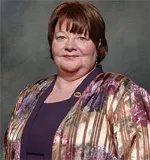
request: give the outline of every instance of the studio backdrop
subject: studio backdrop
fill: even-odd
[[[1,125],[2,133],[1,137],[2,139],[10,118],[10,115],[15,105],[17,97],[21,90],[32,84],[36,81],[40,79],[56,73],[56,69],[53,62],[50,58],[49,47],[47,39],[48,22],[50,15],[55,7],[63,1],[45,0],[6,0],[2,2],[1,35],[1,47],[2,69],[2,83],[1,87],[2,91],[1,102]],[[105,72],[116,72],[125,75],[149,92],[150,92],[150,1],[135,1],[123,0],[113,1],[115,0],[105,1],[94,0],[90,1],[99,8],[106,24],[106,35],[108,43],[108,54],[106,58],[102,63]]]

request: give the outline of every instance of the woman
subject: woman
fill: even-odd
[[[116,160],[120,159],[127,160],[150,160],[150,97],[147,92],[123,75],[112,73],[104,73],[99,63],[104,59],[107,51],[107,42],[105,36],[105,24],[103,19],[97,8],[88,3],[81,3],[76,1],[74,2],[65,2],[59,5],[52,14],[49,23],[48,38],[52,57],[57,68],[57,75],[52,76],[41,80],[30,86],[20,93],[16,106],[12,114],[5,136],[4,145],[4,154],[6,160],[11,160],[28,159],[32,160],[36,159],[69,160]]]

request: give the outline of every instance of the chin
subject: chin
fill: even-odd
[[[74,68],[76,67],[73,68],[70,67],[66,68],[62,68],[62,70],[69,73],[73,73],[79,71],[79,68]]]
[[[72,65],[68,65],[66,66],[61,66],[61,70],[69,73],[70,72],[71,73],[79,71],[82,67],[78,65],[79,66]]]

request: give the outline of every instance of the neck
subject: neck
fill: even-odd
[[[89,73],[93,71],[95,67],[94,67],[87,73],[82,74],[80,73],[63,73],[63,75],[61,71],[61,74],[59,71],[58,73],[55,85],[56,85],[58,89],[62,89],[69,86],[69,87],[73,88],[71,87],[77,87]]]

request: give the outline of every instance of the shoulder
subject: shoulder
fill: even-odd
[[[98,83],[101,89],[105,94],[107,98],[107,102],[110,104],[111,103],[113,107],[113,113],[117,109],[120,103],[128,104],[129,107],[137,106],[137,104],[142,106],[146,106],[148,109],[150,114],[150,96],[148,92],[143,88],[127,77],[121,74],[120,74],[108,72],[99,75],[96,80],[98,82],[94,84],[97,85]],[[126,106],[125,104],[124,106]]]
[[[46,87],[52,82],[55,77],[56,76],[48,76],[50,77],[43,78],[34,82],[30,85],[20,92],[19,96],[23,97],[21,96],[26,95],[31,92],[37,92],[44,88],[45,87]]]
[[[132,94],[133,96],[133,94],[138,95],[140,94],[145,97],[145,94],[149,95],[149,94],[144,88],[137,84],[133,81],[124,75],[116,73],[109,72],[105,73],[102,73],[104,74],[99,76],[99,80],[103,81],[103,85],[109,90],[107,91],[114,89],[112,88],[117,89],[118,89],[118,91],[124,90],[124,93],[128,93],[127,92]]]
[[[137,95],[141,94],[141,95],[145,97],[145,94],[149,95],[149,94],[144,88],[137,84],[133,81],[124,75],[116,73],[108,72],[101,74],[97,77],[97,81],[101,82],[103,87],[107,89],[107,90],[111,92],[112,90],[113,92],[113,90],[117,92],[118,91],[123,92],[124,94],[128,92],[129,93]]]
[[[104,80],[103,86],[107,92],[107,104],[112,104],[108,106],[107,111],[112,113],[118,117],[120,115],[121,111],[124,111],[124,113],[121,113],[127,115],[128,113],[130,118],[130,113],[132,118],[132,119],[136,125],[142,124],[140,125],[146,125],[146,124],[150,118],[150,94],[143,88],[131,80],[127,77],[123,75],[114,73],[106,73],[103,76],[108,78],[103,78]]]
[[[130,89],[131,87],[131,86],[135,85],[135,82],[134,82],[130,79],[124,75],[116,73],[110,72],[105,72],[107,73],[103,73],[99,75],[98,75],[95,81],[96,83],[94,84],[101,84],[100,86],[106,90],[108,91],[106,92],[113,92],[113,94],[119,91],[123,91],[123,90],[125,91]]]
[[[41,91],[46,90],[53,80],[54,80],[55,76],[54,75],[52,76],[48,76],[50,77],[43,78],[39,80],[34,82],[19,93],[16,104],[14,111],[15,114],[21,106],[22,103],[25,98],[26,102],[35,98]]]

